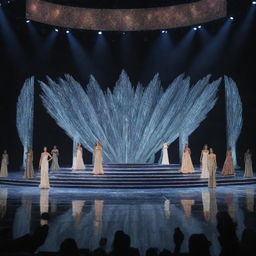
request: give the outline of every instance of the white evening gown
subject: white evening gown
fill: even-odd
[[[83,159],[83,155],[81,150],[77,149],[76,154],[76,158],[75,156],[73,168],[75,170],[81,170],[85,169],[85,167]]]
[[[165,165],[169,165],[168,149],[168,144],[166,143],[163,144],[162,153],[162,164]]]
[[[41,174],[41,178],[39,187],[45,189],[51,188],[50,187],[48,174],[49,168],[48,155],[46,154],[44,155],[42,155],[41,164],[41,170],[40,168]]]
[[[209,178],[208,163],[208,154],[210,153],[206,152],[203,151],[202,154],[203,154],[202,157],[201,174],[200,178]]]

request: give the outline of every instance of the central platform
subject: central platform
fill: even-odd
[[[171,165],[147,164],[105,164],[104,169],[105,175],[93,175],[92,172],[93,165],[86,165],[86,170],[72,171],[72,168],[62,168],[57,172],[50,172],[49,175],[51,187],[68,188],[84,188],[107,189],[146,189],[169,188],[194,187],[203,187],[208,185],[208,179],[200,179],[200,168],[195,168],[195,173],[191,174],[183,174],[179,172],[180,165],[173,164]],[[21,170],[20,172],[10,173],[9,178],[0,178],[0,184],[4,185],[27,186],[39,187],[40,177],[39,172],[36,172],[36,178],[27,180],[23,178],[23,173]],[[223,177],[218,170],[216,175],[217,185],[218,186],[256,184],[256,177],[250,178],[243,178],[243,170],[236,170],[236,176],[232,177]]]

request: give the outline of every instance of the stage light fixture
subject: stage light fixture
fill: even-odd
[[[199,25],[198,28],[199,29],[203,26]]]
[[[26,20],[26,23],[30,23],[30,20]]]
[[[68,30],[66,30],[67,35],[69,33],[71,32]]]
[[[252,1],[252,4],[255,5],[256,5],[256,1]]]
[[[230,20],[234,20],[234,17],[232,16],[231,15]]]
[[[198,29],[195,27],[192,29],[196,31]]]
[[[55,32],[58,32],[59,31],[56,27],[55,30]]]
[[[99,31],[98,34],[101,35],[102,33],[102,31]]]

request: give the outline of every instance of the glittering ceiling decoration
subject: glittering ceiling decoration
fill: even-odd
[[[202,0],[197,2],[165,7],[137,9],[100,9],[73,7],[56,4],[40,0],[27,0],[26,17],[31,20],[56,26],[80,29],[95,30],[122,31],[150,30],[165,29],[186,26],[203,23],[218,19],[226,16],[226,0]]]

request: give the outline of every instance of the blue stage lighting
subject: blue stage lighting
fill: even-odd
[[[30,23],[30,20],[26,20],[26,23]]]
[[[58,32],[59,31],[56,27],[55,30],[55,32]]]
[[[195,27],[192,29],[196,31],[198,29]]]
[[[102,33],[102,31],[99,31],[98,34],[101,35]]]
[[[232,16],[231,15],[230,20],[234,20],[234,17]]]
[[[203,26],[199,25],[198,28],[199,29]]]
[[[66,30],[67,35],[69,33],[71,32],[68,30]]]
[[[252,1],[252,4],[255,5],[256,5],[256,1]]]

